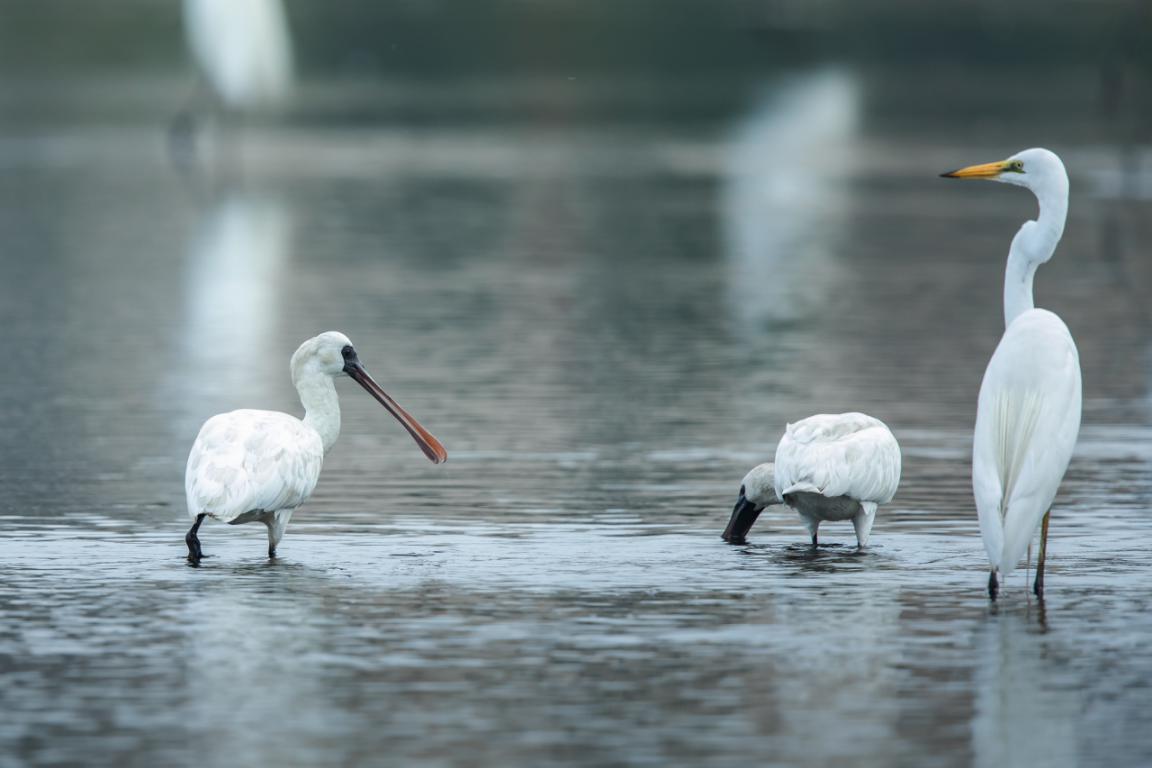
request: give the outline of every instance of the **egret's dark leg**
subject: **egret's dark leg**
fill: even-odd
[[[991,601],[996,601],[998,593],[998,585],[996,572],[994,568],[990,573],[988,585],[988,592]]]
[[[203,556],[200,542],[197,535],[200,526],[207,514],[199,514],[196,519],[193,525],[186,535],[186,543],[189,551],[187,557],[188,561],[194,565],[198,565]]]
[[[811,544],[814,550],[818,548],[818,537],[816,533],[813,533],[811,539]]]
[[[268,556],[271,560],[276,558],[276,550],[275,545],[270,545],[268,549]]]
[[[1036,575],[1033,590],[1035,595],[1039,597],[1043,597],[1044,585],[1044,573],[1046,554],[1046,546],[1050,517],[1050,509],[1043,517]]]

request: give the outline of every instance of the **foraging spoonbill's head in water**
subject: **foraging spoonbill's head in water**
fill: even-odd
[[[764,463],[753,468],[742,480],[738,498],[729,522],[722,536],[724,540],[734,543],[743,543],[747,534],[763,510],[769,506],[784,503],[775,492],[774,463]]]
[[[785,504],[798,513],[808,530],[813,548],[817,546],[817,532],[821,522],[852,520],[859,546],[867,545],[878,506],[891,500],[898,488],[901,471],[901,452],[895,437],[882,421],[861,413],[851,412],[838,414],[818,414],[788,425],[777,447],[774,463],[760,464],[744,477],[737,503],[722,538],[734,544],[744,543],[748,532],[764,508],[773,504]]]
[[[365,369],[348,337],[338,332],[326,332],[304,342],[291,358],[291,375],[306,413],[302,420],[278,411],[238,410],[212,417],[202,427],[189,456],[185,481],[188,512],[194,523],[186,538],[190,562],[197,565],[203,556],[197,532],[206,516],[231,524],[259,521],[268,526],[269,556],[273,557],[293,511],[309,498],[319,478],[324,456],[336,441],[340,428],[340,410],[333,379],[344,374],[354,379],[402,424],[432,463],[440,464],[448,458],[443,445],[387,394]]]

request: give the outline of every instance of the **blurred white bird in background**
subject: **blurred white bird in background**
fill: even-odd
[[[979,395],[973,450],[973,486],[982,536],[991,564],[988,591],[994,601],[998,592],[998,574],[1008,576],[1029,548],[1038,526],[1041,530],[1037,570],[1033,591],[1042,597],[1050,510],[1075,447],[1081,419],[1081,374],[1077,348],[1066,325],[1055,313],[1033,307],[1033,280],[1037,267],[1050,259],[1062,235],[1067,212],[1069,183],[1064,165],[1055,154],[1045,149],[1029,149],[1002,161],[972,166],[943,174],[951,178],[982,178],[1030,188],[1040,204],[1038,220],[1025,222],[1011,242],[1003,291],[1006,330],[985,372]]]
[[[365,370],[347,336],[338,332],[326,332],[304,342],[291,357],[291,375],[306,413],[302,420],[284,413],[258,410],[238,410],[211,417],[201,428],[188,459],[185,482],[188,512],[194,523],[186,537],[189,562],[198,564],[203,555],[197,533],[206,516],[234,525],[258,520],[268,528],[268,555],[273,558],[293,511],[307,500],[317,484],[324,456],[339,436],[341,421],[334,377],[347,374],[373,396],[402,424],[433,463],[442,463],[448,456],[440,442],[387,395]]]
[[[233,110],[261,110],[282,106],[291,94],[293,83],[293,63],[292,44],[282,0],[183,0],[184,22],[188,46],[200,71],[223,106]]]
[[[284,108],[289,101],[294,87],[293,45],[282,0],[183,0],[184,26],[187,44],[203,82],[210,92],[213,110],[220,117],[226,117],[237,128],[243,116],[272,112]],[[196,131],[196,110],[189,109],[174,119],[171,134],[174,151],[181,155],[193,148]]]
[[[851,412],[839,414],[818,414],[789,425],[777,448],[775,462],[759,465],[748,473],[742,482],[739,497],[722,538],[732,543],[743,543],[748,532],[764,508],[774,504],[786,504],[800,515],[810,534],[813,548],[818,545],[817,532],[821,521],[853,520],[859,547],[867,545],[878,506],[892,500],[898,487],[901,473],[901,452],[895,437],[882,421],[861,413]]]
[[[803,322],[826,311],[830,297],[853,281],[853,259],[840,257],[845,251],[845,224],[850,220],[855,199],[845,180],[845,160],[860,153],[861,85],[849,71],[820,69],[780,80],[760,94],[751,110],[740,118],[726,144],[720,200],[728,294],[726,306],[742,332],[758,336],[771,324]]]

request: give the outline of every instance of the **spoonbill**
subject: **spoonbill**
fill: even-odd
[[[852,520],[860,548],[867,545],[878,506],[892,500],[898,487],[901,471],[901,452],[895,437],[882,421],[861,413],[851,412],[839,414],[818,414],[788,425],[777,447],[774,463],[766,463],[753,468],[742,481],[739,496],[722,539],[735,544],[744,543],[746,535],[766,506],[784,503],[798,513],[809,531],[813,548],[818,545],[817,532],[821,521]]]
[[[198,564],[203,555],[197,532],[207,516],[232,525],[256,521],[266,524],[268,535],[268,555],[272,559],[294,510],[307,500],[317,484],[324,456],[339,436],[341,420],[334,378],[345,374],[355,380],[401,423],[432,462],[438,464],[447,460],[447,453],[439,441],[383,391],[363,367],[347,335],[330,330],[305,341],[292,356],[290,366],[292,378],[306,413],[302,420],[285,413],[259,410],[238,410],[214,416],[204,423],[189,454],[185,482],[188,513],[194,522],[186,537],[189,562]]]
[[[1005,331],[985,371],[979,395],[973,446],[973,486],[981,533],[991,565],[988,589],[992,601],[998,596],[998,573],[1008,576],[1029,548],[1037,527],[1041,527],[1037,569],[1033,590],[1037,596],[1043,596],[1046,549],[1051,507],[1071,457],[1078,435],[1081,417],[1081,374],[1077,348],[1067,327],[1056,314],[1033,306],[1033,279],[1038,266],[1050,260],[1061,238],[1067,213],[1069,181],[1062,161],[1049,150],[1034,147],[997,162],[976,165],[941,174],[949,178],[990,179],[1031,189],[1039,204],[1039,218],[1025,222],[1012,240],[1008,256],[1003,295]]]

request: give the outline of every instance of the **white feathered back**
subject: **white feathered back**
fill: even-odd
[[[312,493],[318,480],[324,457],[324,446],[319,434],[288,414],[255,410],[238,410],[214,416],[203,425],[190,453],[186,473],[186,494],[189,516],[208,514],[221,521],[228,522],[248,512],[292,509],[303,503]]]
[[[785,434],[778,444],[775,460],[775,486],[778,495],[796,492],[818,493],[827,497],[848,496],[857,500],[884,504],[892,499],[898,487],[901,473],[901,457],[898,443],[886,425],[879,420],[858,412],[839,414],[818,414],[787,426]]]

